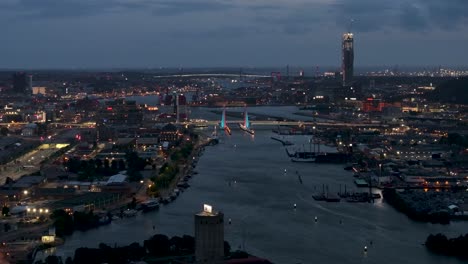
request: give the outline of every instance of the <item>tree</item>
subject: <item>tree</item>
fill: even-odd
[[[136,152],[131,152],[126,155],[126,157],[128,168],[129,169],[133,169],[139,171],[143,170],[144,169],[146,165],[146,161],[144,159],[140,158]]]
[[[104,169],[109,170],[110,166],[110,163],[108,159],[105,159],[104,162]]]
[[[134,197],[133,196],[132,200],[128,205],[128,209],[135,209],[137,204],[136,198]]]
[[[101,169],[103,166],[103,161],[100,159],[96,159],[95,162],[96,168]]]
[[[7,177],[5,181],[5,185],[9,185],[15,182],[14,181],[12,178],[8,177]]]
[[[48,264],[61,264],[62,262],[60,258],[56,256],[52,255],[50,255],[45,259],[45,263]]]
[[[70,158],[67,163],[67,166],[69,171],[74,173],[78,173],[81,167],[81,163],[79,159],[74,158]]]
[[[124,160],[120,159],[118,162],[118,165],[119,171],[122,171],[126,169],[125,167],[125,163]]]
[[[150,255],[158,257],[168,256],[170,252],[170,249],[169,240],[167,236],[159,234],[155,235],[149,239],[144,241],[144,246],[149,253]]]
[[[231,248],[230,244],[226,241],[224,241],[224,256],[229,256],[230,254]]]
[[[5,205],[2,207],[2,216],[8,216],[10,211],[9,207]]]
[[[5,127],[1,127],[0,130],[0,134],[3,136],[7,136],[9,132],[9,129]]]
[[[143,178],[140,172],[136,170],[132,169],[128,169],[130,170],[127,170],[127,174],[130,182],[138,182],[142,180]]]
[[[117,160],[112,160],[111,164],[111,168],[113,171],[117,171],[118,169],[118,164]]]

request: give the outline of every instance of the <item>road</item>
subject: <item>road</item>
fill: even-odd
[[[5,165],[1,167],[0,184],[4,184],[7,177],[9,177],[15,180],[19,179],[21,176],[33,173],[40,170],[40,164],[42,161],[50,156],[59,149],[36,149]]]

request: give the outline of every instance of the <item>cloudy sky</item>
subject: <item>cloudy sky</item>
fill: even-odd
[[[349,28],[349,20],[354,19],[352,30],[355,34],[355,46],[356,62],[357,66],[391,65],[468,65],[468,0],[0,0],[0,68],[63,68],[136,67],[277,66],[289,64],[295,66],[340,65],[340,35]]]

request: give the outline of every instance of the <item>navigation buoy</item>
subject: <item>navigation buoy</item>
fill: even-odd
[[[287,171],[287,169],[284,169],[285,174]]]
[[[229,225],[231,225],[231,219],[230,217],[228,221]]]
[[[294,208],[295,210],[297,206],[295,202],[294,204]]]
[[[364,252],[367,252],[367,246],[364,246]]]
[[[314,220],[315,220],[316,223],[318,221],[318,217],[316,215]]]

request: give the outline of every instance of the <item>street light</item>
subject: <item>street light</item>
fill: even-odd
[[[28,195],[28,191],[26,190],[24,190],[23,193],[24,195]]]

